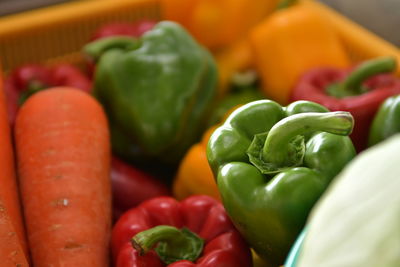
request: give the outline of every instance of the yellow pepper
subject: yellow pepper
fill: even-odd
[[[218,126],[214,126],[207,130],[204,134],[200,143],[193,145],[187,153],[181,162],[175,179],[173,183],[173,194],[179,201],[191,195],[200,194],[205,194],[220,200],[219,192],[206,156],[206,147],[209,139],[212,133]]]
[[[255,64],[259,73],[262,84],[262,88],[265,94],[272,99],[284,105],[287,104],[291,89],[301,74],[311,68],[321,66],[345,67],[349,65],[350,61],[344,47],[331,24],[313,8],[301,2],[293,6],[277,11],[259,24],[250,32],[250,42],[254,54]]]
[[[199,42],[212,49],[220,48],[233,42],[241,37],[253,26],[261,21],[265,16],[273,11],[278,1],[276,0],[161,0],[162,16],[164,19],[177,21],[190,31]]]

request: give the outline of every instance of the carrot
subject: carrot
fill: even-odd
[[[14,156],[11,131],[8,118],[5,96],[2,85],[3,84],[0,76],[0,198],[3,202],[3,206],[7,211],[8,217],[12,226],[7,229],[14,229],[21,247],[24,249],[24,253],[27,255],[27,245],[25,239],[23,221],[21,215],[21,210],[16,179]],[[4,242],[0,238],[0,243]]]
[[[19,238],[15,230],[14,225],[11,220],[10,215],[8,212],[3,200],[0,198],[0,262],[2,267],[25,267],[29,266],[22,246]]]
[[[60,87],[39,92],[30,97],[21,108],[16,120],[15,134],[19,179],[29,245],[34,266],[71,267],[99,267],[108,266],[111,219],[110,152],[109,134],[106,117],[100,105],[96,100],[86,93],[66,87]]]

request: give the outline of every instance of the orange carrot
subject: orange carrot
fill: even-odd
[[[29,266],[22,246],[19,238],[16,232],[5,204],[0,197],[0,262],[2,267],[14,267],[18,266],[21,267],[25,267]]]
[[[27,245],[25,239],[24,229],[21,214],[20,204],[16,179],[15,171],[14,154],[12,144],[11,131],[7,114],[6,101],[2,85],[2,81],[0,76],[0,198],[3,202],[3,206],[7,211],[8,216],[13,229],[14,229],[21,246],[24,250],[24,252],[27,256]],[[0,243],[4,242],[0,238]]]
[[[106,117],[99,103],[87,93],[65,87],[61,87],[39,92],[30,97],[20,110],[16,120],[15,134],[19,179],[29,245],[34,266],[71,267],[99,267],[108,266],[109,253],[108,255],[111,223],[110,154],[109,132]]]

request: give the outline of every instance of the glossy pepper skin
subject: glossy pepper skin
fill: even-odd
[[[5,81],[5,91],[8,101],[7,101],[10,124],[13,124],[20,105],[31,95],[41,90],[52,87],[59,86],[67,86],[79,89],[89,93],[92,87],[92,84],[89,78],[80,70],[74,66],[69,64],[61,64],[50,67],[39,64],[25,64],[13,70]]]
[[[277,11],[266,18],[252,29],[249,36],[250,42],[253,52],[254,61],[260,76],[264,93],[267,97],[280,103],[285,105],[289,103],[289,98],[291,90],[300,76],[310,68],[322,66],[343,67],[349,66],[350,61],[342,44],[332,25],[316,10],[302,3],[299,3]]]
[[[353,116],[355,120],[355,125],[351,137],[357,150],[360,151],[366,148],[371,124],[374,116],[382,102],[389,97],[400,93],[400,79],[390,74],[381,74],[396,70],[396,62],[394,58],[390,57],[381,57],[366,61],[353,68],[346,69],[334,68],[317,68],[307,71],[299,80],[293,89],[291,96],[291,101],[302,100],[313,101],[325,106],[332,111],[336,111],[341,110],[350,112]]]
[[[204,133],[200,142],[194,145],[189,149],[180,163],[178,169],[176,176],[173,182],[172,188],[174,197],[181,200],[193,195],[201,194],[210,196],[216,199],[220,200],[219,192],[211,169],[208,162],[206,154],[207,143],[212,133],[218,126],[213,126]]]
[[[86,45],[84,49],[87,54],[99,60],[96,67],[94,87],[94,94],[104,106],[110,120],[114,151],[123,157],[133,160],[146,160],[153,159],[170,163],[177,163],[186,151],[200,136],[203,130],[206,113],[215,96],[217,77],[216,65],[209,53],[202,47],[178,24],[171,22],[165,21],[159,23],[151,30],[138,39],[127,37],[115,37],[105,38]]]
[[[386,139],[395,134],[400,132],[400,94],[388,98],[383,102],[376,113],[372,122],[369,134],[368,143],[369,147],[374,145]]]
[[[114,261],[116,267],[133,267],[146,266],[157,267],[161,266],[178,267],[190,267],[194,266],[209,267],[213,266],[230,267],[248,267],[252,266],[252,262],[250,250],[230,221],[221,203],[211,197],[200,195],[188,197],[181,202],[169,197],[161,197],[152,199],[144,202],[135,208],[128,211],[120,218],[114,227],[112,234],[112,249]],[[138,240],[139,233],[143,236],[145,231],[162,225],[174,227],[178,229],[187,228],[203,240],[204,242],[200,257],[193,262],[186,260],[179,260],[168,265],[161,261],[159,256],[152,250],[147,251],[154,246],[153,242],[147,247],[146,251],[141,251],[145,246],[142,242],[135,242],[142,245],[136,250],[132,245],[133,240]],[[178,235],[166,236],[159,233],[154,236],[154,243],[161,241],[172,244]],[[180,253],[188,249],[187,245],[169,248]],[[147,252],[144,255],[139,252]]]
[[[292,244],[304,225],[309,212],[332,179],[355,155],[355,150],[348,134],[352,131],[353,123],[351,115],[346,112],[329,112],[321,105],[306,101],[298,101],[284,107],[271,100],[259,100],[247,104],[235,110],[219,128],[212,135],[207,146],[207,157],[216,179],[224,207],[235,225],[250,245],[261,257],[274,266],[282,264]]]
[[[167,185],[158,180],[153,176],[133,166],[126,163],[114,155],[111,162],[111,180],[113,200],[113,207],[114,219],[118,219],[124,212],[138,205],[142,202],[149,199],[160,196],[165,196],[170,195]]]
[[[96,40],[113,36],[129,36],[138,38],[148,31],[152,29],[156,25],[157,21],[145,19],[141,19],[134,22],[122,22],[108,23],[100,27],[94,32],[90,38],[90,42]],[[95,63],[91,59],[87,59],[87,67],[90,77],[93,77],[95,70]]]
[[[162,15],[165,19],[175,21],[179,23],[189,30],[197,40],[204,45],[214,50],[219,49],[232,43],[243,37],[249,29],[263,19],[264,17],[272,12],[278,0],[254,0],[250,1],[246,0],[217,0],[199,0],[195,1],[179,0],[160,0]]]
[[[178,169],[176,176],[173,182],[173,196],[180,200],[195,194],[201,194],[208,195],[216,199],[220,200],[220,195],[211,169],[208,162],[206,153],[207,145],[211,135],[220,124],[238,107],[249,102],[264,98],[257,89],[253,87],[247,88],[233,88],[227,96],[217,103],[210,117],[210,121],[213,125],[204,133],[200,142],[191,146],[180,163]]]

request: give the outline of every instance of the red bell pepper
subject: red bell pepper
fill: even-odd
[[[353,115],[355,122],[353,132],[350,136],[357,150],[360,151],[366,148],[369,130],[374,116],[381,103],[387,98],[400,93],[400,80],[393,75],[387,73],[396,70],[396,62],[394,58],[390,57],[383,57],[364,62],[352,69],[345,70],[327,67],[313,69],[304,74],[293,89],[290,97],[290,101],[305,100],[316,102],[323,105],[332,111],[348,111]]]
[[[112,251],[116,267],[131,267],[146,266],[159,267],[163,266],[178,267],[200,266],[205,267],[241,267],[252,266],[252,260],[250,250],[229,219],[221,203],[211,197],[203,195],[196,195],[179,202],[171,197],[160,197],[151,199],[128,211],[117,221],[112,233]]]
[[[16,117],[19,107],[19,93],[16,89],[11,79],[5,78],[4,81],[4,90],[5,96],[7,100],[7,107],[8,119],[11,126],[13,126],[15,121]]]
[[[67,86],[76,88],[87,92],[91,92],[92,84],[89,78],[77,68],[69,64],[61,64],[50,67],[38,64],[25,64],[13,70],[9,76],[5,80],[5,91],[6,92],[10,123],[13,124],[20,105],[31,95],[40,90],[57,86]]]
[[[124,22],[120,22],[107,24],[97,29],[91,37],[90,40],[91,41],[107,37],[118,35],[128,36],[139,37],[144,33],[149,30],[153,28],[157,21],[145,19],[143,20],[139,20],[133,23]]]
[[[50,85],[51,87],[56,86],[67,86],[79,89],[88,93],[91,93],[92,87],[92,83],[88,76],[87,76],[79,69],[69,64],[61,64],[53,67],[49,69],[49,75],[51,80]]]
[[[118,219],[125,211],[138,205],[144,201],[159,196],[165,196],[170,195],[170,193],[167,186],[151,175],[129,165],[117,158],[113,156],[111,166],[111,177],[113,196],[113,207],[114,219]]]

